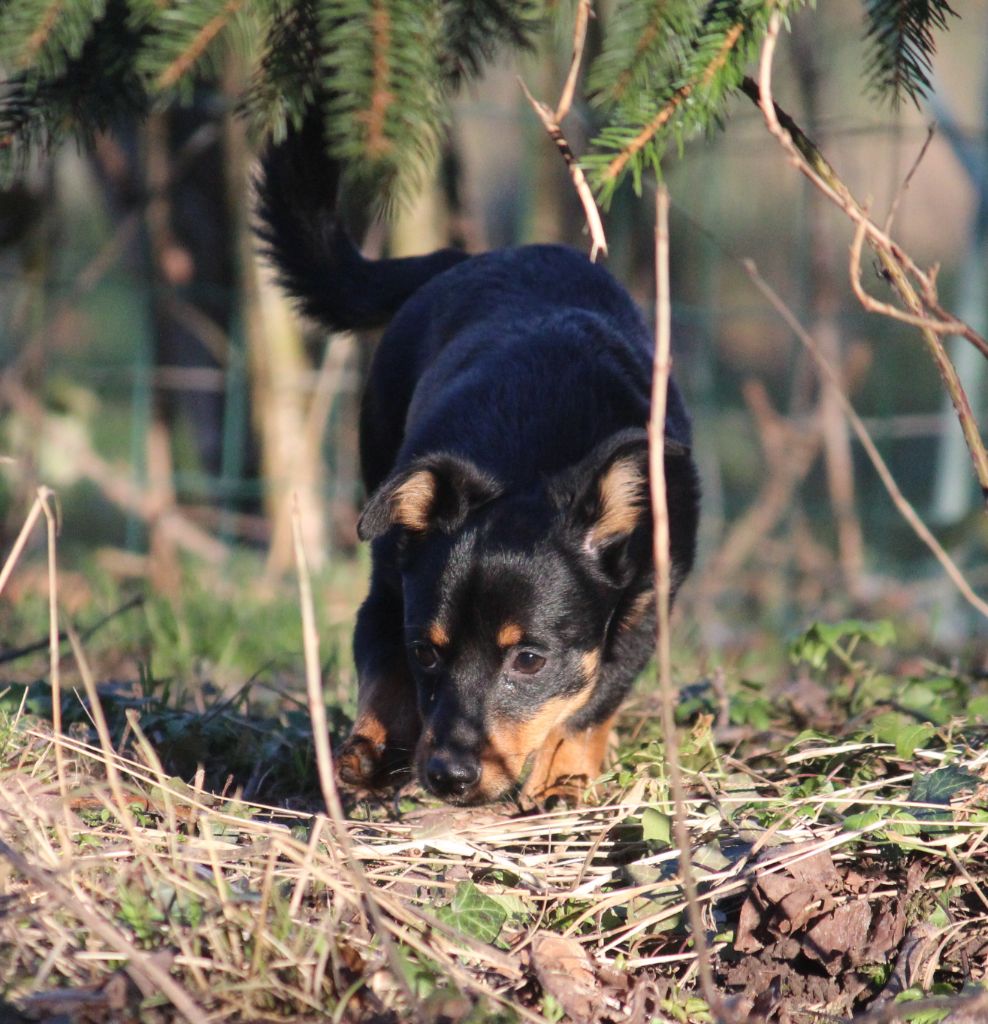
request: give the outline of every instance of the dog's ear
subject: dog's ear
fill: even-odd
[[[461,525],[470,511],[498,496],[502,492],[499,483],[468,459],[448,454],[438,454],[422,457],[384,482],[370,498],[358,521],[358,535],[363,540],[372,540],[382,535],[394,526],[400,526],[413,533],[424,534],[433,530],[452,532]]]
[[[603,442],[569,474],[566,489],[568,496],[567,520],[583,551],[596,558],[607,575],[619,583],[644,559],[650,559],[652,526],[648,435],[645,429],[628,429]],[[672,560],[676,574],[680,579],[688,571],[693,561],[699,492],[696,472],[688,447],[668,439],[665,443],[665,465]]]

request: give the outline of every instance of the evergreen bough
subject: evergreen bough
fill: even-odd
[[[0,0],[0,172],[15,173],[29,153],[73,137],[82,139],[163,105],[189,101],[198,83],[215,81],[231,52],[250,73],[238,104],[257,134],[279,137],[314,107],[322,113],[329,148],[363,184],[388,201],[411,183],[438,147],[451,93],[505,48],[533,48],[551,18],[568,20],[573,7],[555,0]],[[604,202],[629,174],[637,187],[647,169],[656,170],[668,146],[716,126],[758,49],[773,9],[792,14],[805,0],[616,0],[598,3],[603,35],[601,50],[588,71],[587,92],[598,119],[598,131],[582,163]],[[863,0],[867,88],[897,104],[904,97],[918,104],[928,93],[935,36],[955,14],[945,0]]]

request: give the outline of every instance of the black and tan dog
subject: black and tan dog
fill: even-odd
[[[608,273],[578,252],[559,246],[529,246],[473,256],[450,250],[414,258],[367,261],[358,253],[337,219],[335,170],[324,160],[319,136],[308,128],[267,153],[259,189],[260,234],[287,290],[305,313],[334,329],[388,326],[375,353],[361,412],[361,465],[369,500],[359,522],[360,536],[374,545],[370,592],[358,615],[353,648],[359,677],[358,717],[337,761],[341,780],[368,789],[389,783],[413,763],[424,787],[452,803],[465,804],[497,799],[521,786],[536,801],[596,777],[616,710],[652,651],[655,634],[647,439],[652,351],[650,332],[630,298]],[[674,590],[693,564],[699,485],[690,452],[690,425],[679,391],[669,385],[665,452]]]

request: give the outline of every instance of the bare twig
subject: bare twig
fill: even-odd
[[[4,564],[0,570],[0,593],[1,595],[26,545],[30,535],[39,518],[43,513],[43,503],[40,496],[37,496],[34,501],[21,529]],[[42,645],[48,641],[44,641]]]
[[[292,528],[302,619],[306,685],[318,774],[321,790],[335,838],[361,895],[369,917],[373,922],[397,983],[401,986],[411,1009],[415,1011],[417,1002],[378,905],[379,896],[368,882],[358,858],[354,854],[335,778],[322,686],[318,637],[309,571],[303,544],[297,500],[293,508]]]
[[[602,253],[606,256],[608,252],[605,234],[599,211],[586,178],[550,109],[544,104],[534,98],[523,81],[519,77],[519,82],[525,96],[563,157],[568,169],[575,189],[582,205],[591,237],[591,261],[596,261],[598,254]]]
[[[901,248],[873,222],[814,144],[774,102],[771,83],[773,59],[781,24],[781,14],[776,10],[771,17],[762,48],[757,85],[747,78],[741,87],[759,105],[769,131],[781,144],[794,164],[820,191],[834,202],[862,230],[879,257],[883,270],[902,300],[909,314],[921,319],[932,313],[931,319],[941,321],[942,326],[934,330],[930,324],[920,325],[922,336],[954,406],[985,501],[988,502],[988,457],[963,386],[939,336],[943,333],[960,333],[988,356],[988,343],[970,327],[945,314],[936,297],[935,272],[923,272]],[[922,298],[911,283],[910,277],[919,282]]]
[[[52,692],[52,725],[55,738],[55,751],[56,769],[62,808],[66,818],[66,830],[70,825],[68,802],[68,791],[63,749],[61,744],[62,732],[59,619],[58,614],[57,547],[58,518],[57,510],[53,505],[54,493],[47,486],[38,489],[38,498],[46,520],[47,535],[49,616],[49,646],[50,684]]]
[[[654,526],[653,545],[656,577],[657,637],[663,736],[674,808],[673,824],[675,837],[702,993],[715,1016],[719,1018],[719,998],[714,987],[705,929],[692,870],[690,838],[686,822],[686,806],[674,715],[676,701],[671,678],[671,647],[669,631],[671,587],[670,537],[665,470],[665,420],[671,364],[671,308],[669,280],[668,190],[660,184],[656,193],[655,258],[656,266],[656,333],[649,428],[649,449],[651,500]]]
[[[588,25],[592,8],[592,0],[579,0],[575,16],[573,50],[571,62],[567,78],[553,117],[556,124],[560,124],[570,111],[584,51]]]
[[[754,262],[746,259],[743,264],[752,281],[799,339],[813,358],[820,374],[834,390],[837,397],[854,431],[897,509],[919,538],[932,552],[966,600],[983,615],[988,616],[988,603],[975,593],[959,568],[939,543],[902,493],[860,418],[843,392],[839,373],[823,357],[816,343],[782,299],[761,276]]]
[[[886,234],[890,234],[897,211],[902,199],[907,191],[915,174],[923,160],[935,135],[936,124],[929,124],[926,137],[916,157],[896,193],[891,204],[883,229]]]

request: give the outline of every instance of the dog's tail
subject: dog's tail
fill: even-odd
[[[367,328],[384,325],[419,287],[467,256],[458,250],[445,249],[425,256],[373,261],[363,258],[341,224],[337,203],[341,167],[326,157],[321,127],[316,117],[309,116],[300,130],[291,130],[283,143],[270,145],[262,161],[262,173],[257,185],[257,232],[285,290],[296,299],[302,312],[334,330]]]

